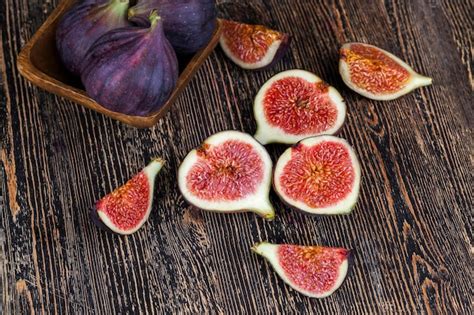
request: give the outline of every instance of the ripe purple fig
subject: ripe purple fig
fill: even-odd
[[[146,116],[158,110],[166,101],[175,87],[178,79],[178,63],[176,55],[172,47],[164,35],[162,20],[154,10],[150,16],[151,23],[149,28],[135,27],[127,27],[113,30],[105,34],[96,41],[86,55],[81,72],[81,78],[87,93],[101,105],[113,111],[136,116]]]
[[[216,19],[217,14],[214,0],[138,0],[137,4],[129,9],[129,20],[139,25],[144,26],[150,25],[147,17],[151,10],[157,9],[161,17],[162,17],[166,36],[178,54],[190,54],[194,53],[205,46],[210,40],[215,29],[217,20]]]
[[[129,4],[129,0],[86,0],[75,5],[67,12],[59,23],[56,32],[56,45],[61,59],[65,67],[72,73],[76,75],[80,75],[80,68],[87,51],[100,36],[113,29],[123,27],[130,25],[127,19],[127,11]]]

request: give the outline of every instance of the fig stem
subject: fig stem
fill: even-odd
[[[129,4],[129,0],[110,0],[107,5],[108,6],[113,9],[112,10],[112,11],[119,15],[126,15],[127,9]],[[124,10],[125,8],[125,12]]]
[[[157,10],[153,10],[150,15],[149,18],[151,25],[150,29],[151,28],[152,30],[158,23],[158,21],[162,18],[158,15],[158,11]]]
[[[110,0],[108,3],[108,5],[114,6],[115,5],[127,5],[128,7],[129,1],[130,0]]]

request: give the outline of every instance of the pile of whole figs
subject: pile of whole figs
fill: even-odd
[[[188,55],[196,52],[209,42],[216,26],[215,0],[81,0],[66,13],[58,25],[56,33],[56,45],[63,64],[71,73],[80,77],[88,95],[107,109],[129,115],[146,116],[156,111],[166,102],[176,85],[179,73],[179,68],[177,55]]]

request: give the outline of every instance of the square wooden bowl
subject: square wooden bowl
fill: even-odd
[[[126,115],[108,110],[89,97],[85,92],[79,78],[71,75],[61,63],[55,44],[55,34],[57,25],[60,19],[71,6],[76,3],[76,0],[63,0],[25,46],[18,56],[17,65],[20,74],[37,86],[52,93],[66,98],[88,108],[130,125],[140,128],[147,128],[155,125],[160,118],[165,115],[189,81],[218,43],[221,27],[220,21],[211,39],[207,46],[189,58],[179,58],[180,75],[176,86],[168,100],[157,112],[145,117]]]

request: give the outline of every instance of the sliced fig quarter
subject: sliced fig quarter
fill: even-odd
[[[337,90],[327,84],[314,74],[303,70],[288,70],[275,75],[262,86],[254,101],[254,114],[258,127],[255,137],[260,143],[265,144],[275,142],[289,144],[293,144],[307,137],[325,134],[335,134],[344,123],[346,114],[346,106],[341,96]]]
[[[147,220],[152,208],[155,178],[164,164],[164,160],[160,158],[156,158],[151,162],[140,172],[133,177],[125,184],[99,200],[91,210],[91,217],[94,223],[101,228],[123,235],[128,235],[137,231]]]
[[[417,73],[403,61],[394,55],[386,51],[375,46],[361,43],[346,43],[340,50],[339,72],[346,85],[354,91],[361,95],[374,100],[392,100],[404,95],[419,87],[431,85],[433,79],[421,75]]]
[[[178,171],[178,182],[181,193],[188,202],[200,209],[226,213],[250,211],[270,220],[274,218],[274,209],[269,200],[272,172],[272,162],[269,155],[263,146],[248,134],[236,131],[225,131],[213,135],[204,141],[200,147],[191,151],[184,159]]]
[[[232,61],[243,69],[256,70],[270,67],[281,59],[287,51],[292,38],[287,34],[273,30],[261,25],[253,25],[236,22],[228,20],[222,19],[222,31],[220,39],[220,44],[224,52]]]
[[[276,164],[274,172],[274,187],[276,192],[284,202],[293,207],[310,214],[329,215],[350,213],[358,200],[361,176],[360,165],[353,149],[345,140],[337,137],[324,135],[305,139],[285,151],[280,157]]]
[[[317,246],[305,246],[281,244],[280,245],[263,242],[253,246],[252,250],[256,253],[266,258],[283,281],[297,291],[309,297],[316,298],[323,298],[329,296],[339,288],[345,279],[349,270],[351,259],[351,251],[343,248],[337,248]]]

